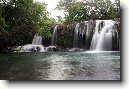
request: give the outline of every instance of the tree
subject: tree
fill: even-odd
[[[73,0],[60,0],[59,3],[58,3],[56,8],[60,10],[64,10],[66,22],[80,21],[84,19],[85,18],[84,15],[84,7],[82,2],[81,1]]]
[[[111,2],[110,0],[85,0],[81,1],[73,0],[60,0],[58,4],[57,5],[57,9],[62,10],[64,10],[65,16],[65,18],[66,22],[81,21],[85,20],[89,20],[94,19],[92,20],[99,19],[112,19],[118,17],[120,17],[120,7],[119,2],[120,4],[119,0],[115,0],[115,2]]]
[[[32,0],[2,0],[2,2],[0,4],[0,28],[1,26],[0,33],[0,37],[1,35],[0,42],[1,40],[0,48],[5,48],[9,46],[14,46],[27,44],[31,43],[33,38],[35,34],[38,34],[42,36],[44,40],[45,39],[50,39],[51,35],[49,24],[50,23],[48,23],[50,19],[49,18],[49,14],[47,10],[46,9],[46,4],[44,3],[35,2]],[[1,51],[2,49],[0,49]]]
[[[86,7],[85,8],[89,11],[88,15],[89,13],[90,19],[112,19],[116,17],[117,17],[117,16],[119,12],[118,10],[120,9],[120,7],[119,3],[118,5],[119,1],[118,3],[119,0],[115,0],[115,2],[111,2],[110,0],[84,0],[84,3]],[[116,11],[116,7],[119,8],[119,9],[117,9]]]
[[[4,43],[5,43],[5,39],[6,35],[5,34],[7,33],[5,29],[6,26],[5,19],[4,20],[2,13],[3,15],[3,11],[2,8],[3,4],[0,4],[0,49],[1,51]],[[1,2],[3,1],[0,0],[0,1]]]
[[[56,16],[57,18],[57,24],[63,24],[63,22],[64,22],[62,17],[60,16]]]

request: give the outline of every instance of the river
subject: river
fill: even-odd
[[[0,79],[9,80],[120,80],[120,52],[76,52],[33,52],[30,53],[20,53],[4,54],[0,54]]]

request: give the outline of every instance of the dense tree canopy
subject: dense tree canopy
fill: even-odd
[[[66,22],[79,21],[85,20],[89,20],[94,19],[92,20],[99,19],[111,19],[115,18],[120,17],[120,7],[119,2],[120,4],[119,0],[115,0],[115,2],[111,2],[111,0],[85,0],[81,1],[75,0],[60,0],[58,4],[57,5],[57,9],[62,10],[64,10]]]
[[[32,39],[35,34],[39,34],[40,35],[45,39],[47,39],[51,37],[51,34],[49,24],[52,24],[51,17],[50,19],[49,14],[47,10],[46,9],[46,4],[44,3],[35,2],[32,0],[1,0],[0,7],[0,39],[1,43],[0,44],[0,48],[3,48],[9,46],[14,46],[26,44],[31,43]]]

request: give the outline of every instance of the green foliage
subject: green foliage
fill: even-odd
[[[0,48],[5,48],[9,46],[13,46],[22,45],[26,44],[31,43],[32,40],[35,34],[38,34],[42,36],[44,40],[45,39],[50,39],[52,35],[51,33],[51,29],[49,25],[55,23],[51,21],[51,18],[49,18],[49,14],[47,10],[46,9],[46,4],[44,3],[35,2],[32,0],[2,0],[2,2],[0,4],[0,39],[1,43],[0,44]]]
[[[85,19],[84,14],[84,8],[82,4],[82,2],[77,2],[77,3],[72,5],[69,9],[68,12],[70,14],[66,15],[66,19],[68,19],[68,21],[83,21],[81,20]]]
[[[120,1],[118,0],[114,0],[116,1],[112,3],[110,0],[85,0],[81,1],[77,0],[60,0],[58,4],[57,5],[57,9],[62,10],[64,10],[65,16],[65,18],[62,18],[61,16],[57,16],[57,20],[53,19],[55,18],[50,18],[49,13],[46,9],[46,5],[45,3],[35,2],[32,0],[0,0],[0,51],[5,48],[9,46],[14,46],[27,44],[31,43],[32,40],[35,34],[37,34],[43,37],[43,42],[49,43],[47,42],[50,41],[52,36],[53,30],[52,30],[54,25],[52,24],[63,24],[64,22],[68,24],[76,21],[78,22],[88,20],[94,19],[92,20],[99,19],[112,19],[118,17],[120,17],[120,4],[119,6]],[[68,34],[73,32],[69,32],[67,33],[65,29],[62,29],[63,33],[61,37],[59,39],[61,44],[66,45],[70,45],[73,40],[73,33],[72,35]]]
[[[63,24],[64,22],[63,18],[60,16],[56,16],[57,18],[56,24]]]
[[[99,19],[112,19],[118,17],[120,17],[120,2],[119,0],[115,0],[115,2],[111,2],[110,0],[85,0],[81,1],[75,0],[60,0],[58,4],[57,5],[57,9],[62,10],[64,10],[65,14],[65,17],[66,23],[76,21],[80,22],[79,21],[89,20],[94,19],[92,20]]]
[[[83,3],[79,1],[75,0],[60,0],[58,4],[57,5],[57,9],[62,10],[64,10],[65,14],[66,23],[69,23],[75,21],[81,21],[84,17],[84,13],[83,15],[84,12]]]
[[[1,30],[0,34],[2,35],[2,32],[6,32],[5,31],[4,27],[6,27],[5,20],[2,15],[2,5],[0,5],[0,32]]]
[[[68,48],[73,47],[73,42],[74,38],[72,37],[74,37],[73,33],[73,29],[69,30],[67,29],[69,28],[64,28],[66,27],[59,29],[60,31],[60,35],[59,35],[57,43],[59,47],[60,46],[65,48],[70,47]]]

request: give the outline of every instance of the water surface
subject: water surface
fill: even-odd
[[[0,79],[13,80],[120,80],[120,52],[102,52],[98,53],[90,52],[48,52],[40,53],[36,52],[38,53],[22,53],[4,54],[0,54]]]

